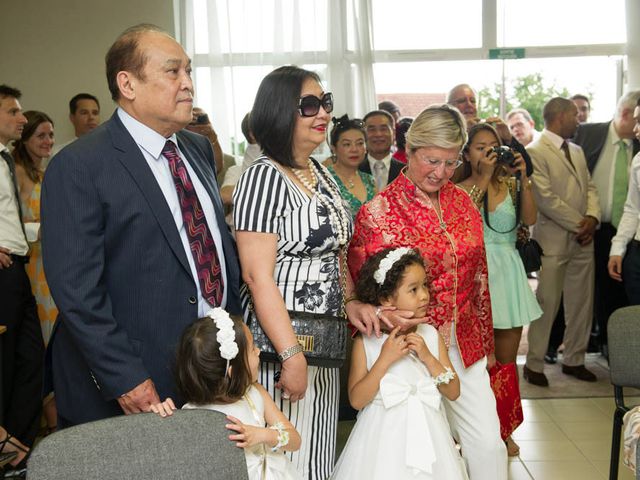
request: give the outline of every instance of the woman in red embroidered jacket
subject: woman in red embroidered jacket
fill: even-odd
[[[471,480],[507,480],[507,458],[505,446],[501,440],[494,396],[490,386],[487,368],[495,362],[493,334],[482,219],[469,195],[449,181],[460,162],[460,152],[467,139],[465,120],[457,109],[444,105],[428,107],[417,117],[407,133],[408,166],[396,180],[361,208],[356,220],[355,232],[350,245],[348,259],[350,271],[355,280],[365,260],[386,247],[406,246],[419,249],[424,259],[431,298],[426,321],[437,328],[444,338],[453,364],[460,377],[461,395],[457,400],[444,402],[453,436],[460,442]]]

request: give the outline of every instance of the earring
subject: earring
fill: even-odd
[[[332,153],[331,158],[332,163],[335,164],[337,163],[337,155],[334,153]]]

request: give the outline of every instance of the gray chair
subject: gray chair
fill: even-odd
[[[609,317],[608,328],[609,362],[611,381],[613,385],[616,406],[613,418],[613,425],[609,480],[617,480],[622,426],[624,414],[632,407],[625,404],[623,392],[623,387],[640,388],[640,306],[631,306],[618,309]]]
[[[27,480],[98,480],[122,480],[126,479],[145,480],[191,480],[198,479],[239,480],[248,479],[244,452],[228,439],[229,432],[224,426],[227,422],[223,413],[207,410],[178,410],[170,417],[162,418],[152,413],[116,417],[80,425],[59,431],[43,439],[34,449],[28,462]]]

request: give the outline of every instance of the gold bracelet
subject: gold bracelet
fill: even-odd
[[[481,189],[474,184],[469,191],[469,195],[472,201],[479,207],[481,206],[485,193],[485,191]]]
[[[524,182],[523,187],[528,190],[530,190],[532,187],[532,183],[531,179],[527,179],[527,180],[528,181]]]
[[[352,301],[357,300],[357,296],[356,295],[352,295],[345,298],[344,303],[345,305]]]

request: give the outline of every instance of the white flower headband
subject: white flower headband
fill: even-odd
[[[376,281],[379,285],[383,285],[385,281],[387,273],[400,258],[406,254],[411,252],[413,249],[406,247],[399,247],[387,253],[387,255],[381,260],[378,268],[375,272],[373,276]]]
[[[221,357],[227,360],[225,375],[228,373],[230,360],[234,359],[238,355],[239,349],[235,339],[234,322],[226,311],[219,307],[215,307],[207,312],[206,315],[212,319],[218,330],[216,337],[219,347]]]

